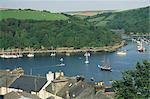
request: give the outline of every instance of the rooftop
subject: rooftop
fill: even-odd
[[[35,95],[25,92],[17,92],[11,91],[13,92],[7,93],[4,97],[4,99],[41,99],[36,95]]]
[[[23,75],[21,76],[14,81],[10,86],[10,88],[20,89],[24,91],[29,92],[33,91],[36,92],[40,91],[41,88],[46,84],[47,80],[45,77],[35,76],[25,75]]]
[[[89,96],[87,95],[91,92],[95,92],[93,91],[94,89],[95,88],[85,82],[81,80],[77,80],[77,78],[73,77],[75,78],[67,77],[63,77],[65,78],[58,79],[53,81],[46,89],[47,91],[57,95],[58,96],[62,97],[63,98],[67,98],[67,94],[68,94],[70,98],[75,98],[73,97],[81,96],[81,94],[85,96]]]
[[[10,74],[4,74],[0,73],[0,87],[6,87],[7,86],[8,87],[16,80],[18,76]]]

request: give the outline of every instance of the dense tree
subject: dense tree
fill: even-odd
[[[0,27],[1,25],[0,32],[0,48],[21,48],[30,47],[39,48],[42,46],[46,47],[44,48],[50,48],[52,45],[54,48],[59,47],[72,47],[76,48],[89,47],[100,47],[108,45],[112,45],[116,43],[121,41],[120,36],[116,35],[118,34],[113,34],[109,29],[105,28],[92,26],[91,24],[87,22],[77,18],[75,17],[69,16],[67,17],[71,17],[67,20],[58,20],[52,21],[38,20],[29,20],[9,19],[5,19],[0,21]]]
[[[150,78],[149,80],[150,74],[150,61],[146,61],[146,60],[141,64],[142,63],[137,63],[136,68],[135,70],[130,70],[123,73],[123,79],[118,81],[114,81],[113,84],[113,88],[116,93],[118,99],[148,99],[148,97],[150,97],[149,93],[150,89]]]
[[[148,7],[136,9],[122,11],[116,12],[111,13],[111,12],[99,14],[98,15],[85,18],[84,20],[86,20],[93,23],[93,24],[97,26],[102,26],[100,25],[107,27],[111,29],[124,29],[126,33],[132,32],[145,33],[149,33],[150,31],[150,22],[149,11],[150,7],[148,5]]]
[[[117,13],[116,14],[114,18],[109,23],[108,21],[108,25],[110,28],[117,29],[123,29],[121,28],[125,29],[126,32],[135,32],[148,33],[150,32],[149,25],[150,27],[149,11],[149,7],[145,7],[147,8],[142,8],[129,11],[125,11]]]

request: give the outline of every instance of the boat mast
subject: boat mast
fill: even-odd
[[[85,63],[88,64],[89,62],[88,58],[89,54],[87,51],[85,54]]]

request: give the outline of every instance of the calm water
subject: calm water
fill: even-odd
[[[48,71],[53,71],[53,72],[61,70],[62,71],[66,74],[64,75],[71,76],[82,75],[87,79],[85,80],[90,81],[90,78],[93,77],[97,80],[95,81],[100,81],[102,80],[106,82],[107,85],[109,80],[113,80],[120,79],[121,77],[121,72],[126,71],[124,70],[134,69],[137,62],[137,61],[141,61],[145,59],[146,59],[150,60],[150,46],[146,45],[145,46],[147,50],[145,53],[140,53],[136,51],[136,44],[132,42],[131,41],[128,45],[120,49],[124,50],[128,50],[126,56],[122,56],[122,57],[117,55],[116,52],[110,53],[92,53],[89,59],[90,64],[86,64],[84,63],[85,59],[85,57],[81,54],[71,56],[67,56],[59,55],[55,57],[51,57],[50,55],[46,56],[36,56],[33,58],[27,58],[27,57],[16,59],[0,59],[0,69],[13,69],[17,67],[22,67],[25,71],[26,74],[30,74],[31,69],[32,70],[32,74],[35,75],[40,75],[45,76],[46,73],[48,73]],[[104,57],[110,60],[109,61],[109,62],[112,66],[112,72],[101,71],[97,66],[98,64],[102,64],[104,59]],[[63,57],[64,59],[64,63],[67,64],[63,67],[59,67],[55,65],[60,64],[60,58]]]

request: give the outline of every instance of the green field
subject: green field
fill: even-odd
[[[20,19],[27,20],[25,19],[40,20],[66,20],[69,18],[65,16],[66,15],[55,13],[46,12],[40,11],[36,11],[32,10],[34,11],[30,10],[16,10],[12,9],[14,10],[10,9],[12,10],[0,10],[0,20],[5,19],[11,18]]]

